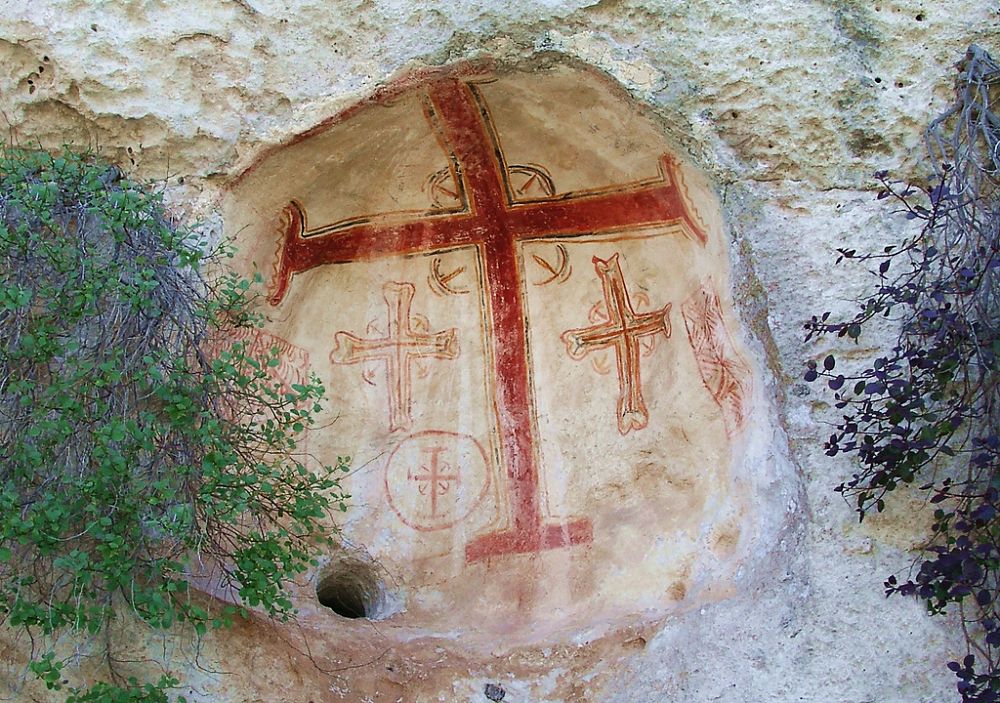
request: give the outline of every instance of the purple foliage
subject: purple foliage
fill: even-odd
[[[830,322],[830,312],[806,322],[807,340],[827,333],[857,341],[867,326],[887,317],[901,325],[893,348],[857,373],[835,372],[835,357],[809,362],[804,378],[810,383],[822,379],[833,393],[843,418],[824,445],[827,455],[854,454],[861,468],[835,489],[849,499],[861,520],[873,510],[881,513],[891,492],[907,484],[925,492],[935,509],[932,531],[912,572],[901,580],[892,574],[885,582],[885,593],[920,598],[934,615],[955,604],[961,613],[969,651],[962,661],[950,662],[963,703],[1000,702],[1000,401],[1000,160],[1000,120],[990,106],[990,96],[1000,84],[1000,67],[979,47],[972,47],[961,67],[958,102],[928,129],[929,152],[936,174],[925,188],[890,180],[886,171],[875,174],[880,186],[877,197],[920,226],[919,234],[874,254],[839,248],[837,263],[848,260],[873,266],[874,288],[851,320]]]

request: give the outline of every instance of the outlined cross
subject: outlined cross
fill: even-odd
[[[619,261],[619,254],[615,253],[610,259],[604,260],[594,257],[592,262],[601,281],[608,318],[607,322],[589,327],[568,330],[562,336],[570,356],[576,360],[582,359],[591,351],[611,347],[615,350],[619,382],[618,427],[622,435],[645,428],[648,423],[648,412],[643,398],[641,385],[640,338],[662,333],[669,339],[671,332],[669,316],[672,305],[668,303],[662,308],[648,313],[636,313],[629,297]]]
[[[418,333],[412,329],[410,312],[415,289],[412,283],[387,282],[383,287],[383,295],[388,308],[387,321],[387,334],[383,337],[368,339],[359,337],[349,332],[339,331],[335,334],[335,345],[330,355],[331,362],[339,364],[352,364],[373,361],[385,362],[389,397],[390,420],[389,432],[409,429],[412,425],[412,401],[411,362],[421,358],[456,359],[459,353],[457,332],[454,328],[435,333]]]
[[[454,156],[453,178],[465,200],[465,212],[432,213],[402,222],[378,219],[309,228],[304,206],[294,201],[285,209],[286,225],[271,286],[270,302],[276,305],[283,299],[294,276],[318,266],[376,259],[389,256],[430,253],[467,246],[475,247],[484,269],[494,380],[494,418],[499,437],[499,458],[507,478],[507,502],[510,512],[502,529],[474,538],[465,548],[468,562],[509,554],[530,552],[592,542],[592,526],[587,517],[556,521],[544,517],[540,497],[538,439],[531,386],[525,316],[525,284],[517,250],[520,242],[615,232],[627,236],[627,231],[671,225],[702,245],[707,237],[686,209],[678,183],[675,161],[666,154],[660,160],[661,179],[589,193],[568,194],[527,202],[516,202],[509,180],[509,170],[493,128],[487,105],[473,80],[445,74],[429,79],[421,89],[426,91],[425,116],[440,127],[443,141]]]

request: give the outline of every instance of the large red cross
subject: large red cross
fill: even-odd
[[[457,163],[456,183],[463,183],[469,200],[467,213],[431,215],[403,222],[370,221],[349,226],[333,225],[308,229],[305,210],[294,201],[286,210],[287,224],[272,283],[270,302],[277,305],[287,292],[292,276],[317,266],[475,246],[485,264],[494,360],[496,421],[499,431],[500,459],[506,470],[510,512],[507,528],[477,537],[466,546],[466,559],[471,562],[505,554],[533,552],[592,541],[592,525],[586,517],[563,522],[545,521],[540,502],[538,452],[530,381],[522,274],[519,266],[517,246],[520,241],[618,231],[683,222],[683,230],[703,245],[706,236],[687,211],[679,189],[674,162],[668,155],[662,158],[662,181],[594,193],[527,203],[512,203],[508,195],[500,150],[492,137],[485,106],[478,100],[474,87],[455,77],[442,77],[428,82],[429,116],[438,122]]]

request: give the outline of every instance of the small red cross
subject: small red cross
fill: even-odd
[[[517,243],[527,240],[575,236],[681,223],[685,233],[703,245],[706,235],[687,212],[677,182],[675,162],[666,154],[661,160],[662,179],[654,183],[624,186],[616,190],[524,203],[513,202],[507,168],[492,131],[488,110],[475,85],[454,76],[436,77],[424,85],[428,99],[427,117],[438,123],[458,165],[452,176],[468,195],[467,212],[432,214],[403,222],[370,221],[352,225],[336,224],[309,229],[304,208],[294,201],[286,210],[287,225],[271,288],[271,304],[281,302],[294,275],[322,265],[375,259],[392,255],[427,253],[464,246],[475,246],[484,264],[491,322],[495,383],[495,420],[499,431],[500,459],[506,470],[509,510],[505,529],[475,538],[465,549],[468,562],[505,554],[531,552],[592,541],[592,525],[586,517],[560,522],[545,520],[540,502],[537,437],[530,380],[522,278],[519,267]]]
[[[642,394],[640,368],[640,338],[662,333],[669,338],[671,331],[669,319],[671,303],[658,310],[646,313],[636,313],[629,298],[617,253],[608,260],[593,258],[596,271],[601,280],[609,321],[591,327],[567,330],[562,337],[572,358],[580,360],[593,350],[611,347],[615,348],[620,390],[618,405],[618,426],[621,434],[647,427],[648,413]]]
[[[411,329],[410,310],[415,291],[414,286],[409,283],[387,282],[383,288],[383,295],[388,308],[387,333],[383,338],[365,339],[348,332],[338,331],[335,336],[335,345],[330,357],[333,363],[350,364],[372,361],[381,361],[385,363],[389,397],[390,419],[390,432],[400,429],[409,429],[412,423],[411,406],[411,376],[410,361],[421,358],[455,359],[458,355],[458,346],[455,328],[431,334],[420,334]]]
[[[432,446],[422,450],[430,455],[429,465],[423,465],[419,468],[426,473],[414,474],[408,471],[408,478],[418,482],[418,492],[422,495],[426,495],[430,490],[431,510],[431,517],[437,517],[437,496],[445,495],[450,489],[452,482],[459,483],[460,478],[457,472],[447,473],[451,468],[448,464],[441,465],[439,457],[442,452],[446,451],[446,447]]]

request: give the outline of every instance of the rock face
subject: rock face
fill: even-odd
[[[94,143],[147,176],[162,178],[177,209],[206,219],[239,244],[238,267],[261,270],[268,283],[266,342],[283,350],[278,376],[289,383],[314,370],[330,390],[331,413],[307,441],[317,461],[352,455],[352,507],[339,525],[344,542],[292,590],[303,617],[294,626],[252,621],[204,641],[201,657],[219,665],[206,673],[176,640],[149,650],[189,684],[189,701],[931,701],[955,696],[944,661],[962,651],[955,622],[924,617],[917,604],[880,595],[884,576],[906,568],[926,517],[921,505],[860,525],[831,490],[853,467],[821,455],[826,423],[837,420],[825,394],[798,383],[804,360],[828,354],[836,340],[805,348],[800,325],[811,313],[848,310],[867,274],[831,267],[835,246],[876,247],[904,226],[871,203],[867,175],[883,166],[918,177],[920,130],[947,101],[950,71],[969,43],[995,40],[998,15],[980,2],[810,3],[466,2],[272,3],[260,0],[182,5],[0,2],[0,107],[16,141]]]
[[[310,451],[326,462],[351,453],[359,470],[344,483],[358,505],[342,527],[344,542],[356,545],[399,585],[363,589],[364,612],[387,623],[402,641],[459,632],[466,649],[488,651],[592,628],[602,631],[731,595],[733,574],[751,546],[771,550],[775,537],[753,515],[784,512],[781,494],[795,492],[794,474],[785,470],[786,491],[775,491],[780,457],[763,466],[746,458],[757,406],[755,372],[740,342],[729,296],[729,264],[719,205],[701,175],[681,163],[648,115],[597,73],[560,64],[501,73],[484,63],[410,74],[318,129],[254,163],[227,194],[223,217],[243,256],[245,270],[269,270],[269,333],[303,351],[332,392],[333,413],[309,439]],[[358,571],[336,557],[317,577],[321,601],[337,599],[338,570]],[[310,622],[337,626],[321,611]],[[359,600],[348,586],[343,601]]]

